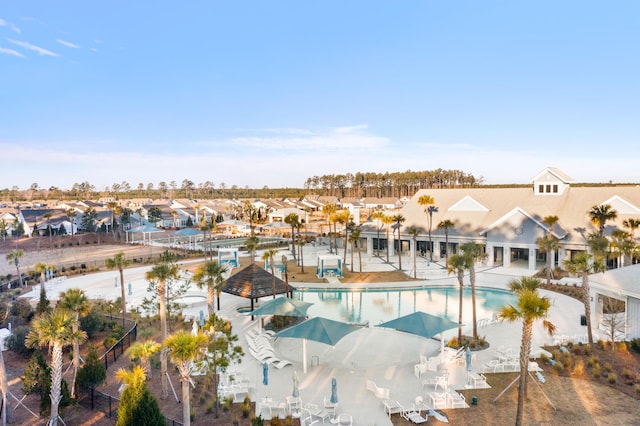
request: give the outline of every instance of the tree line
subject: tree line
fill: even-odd
[[[432,188],[473,187],[483,184],[483,177],[477,178],[471,174],[458,170],[434,169],[436,170],[393,172],[378,173],[374,172],[362,172],[316,176],[307,178],[302,187],[270,188],[266,186],[259,188],[240,187],[236,185],[229,186],[223,182],[216,185],[211,181],[197,183],[185,178],[179,183],[175,181],[161,181],[157,184],[140,182],[135,186],[126,181],[116,182],[101,189],[87,181],[73,183],[70,189],[62,189],[55,186],[43,188],[37,183],[32,183],[28,189],[21,189],[16,186],[0,189],[0,199],[5,202],[28,201],[43,199],[94,199],[103,197],[124,198],[175,198],[198,199],[232,198],[300,198],[310,194],[340,197],[392,197],[413,196],[419,189]]]

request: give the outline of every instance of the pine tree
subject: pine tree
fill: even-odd
[[[122,393],[118,411],[118,418],[115,426],[126,426],[130,425],[143,426],[149,426],[164,425],[165,421],[156,399],[149,391],[146,386],[146,380],[144,372],[140,366],[135,366],[133,370],[127,371],[120,369],[117,373],[117,377],[127,385]]]
[[[99,358],[96,350],[94,346],[90,345],[88,354],[84,364],[79,370],[77,375],[76,382],[77,386],[88,388],[94,387],[103,382],[106,378],[106,370]]]

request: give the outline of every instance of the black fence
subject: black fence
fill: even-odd
[[[106,351],[106,353],[100,358],[104,358],[105,369],[108,369],[110,362],[113,363],[136,341],[137,335],[137,324],[136,322],[126,318],[109,315],[103,315],[107,318],[112,321],[122,322],[122,326],[126,331],[125,335]]]
[[[97,390],[93,388],[78,388],[77,395],[77,402],[87,408],[94,410],[98,410],[106,414],[108,418],[116,417],[120,401],[120,399]],[[124,336],[110,348],[106,352],[100,359],[104,358],[105,370],[108,370],[109,365],[115,363],[120,356],[136,341],[137,335],[137,322],[126,318],[109,315],[103,315],[110,321],[122,322],[123,329],[127,330]],[[184,426],[181,422],[165,417],[165,421],[168,426]]]
[[[93,388],[89,388],[79,387],[77,390],[77,403],[93,411],[96,410],[103,412],[108,418],[116,418],[120,402],[119,398],[106,394]],[[184,426],[181,422],[165,417],[165,422],[167,426]]]

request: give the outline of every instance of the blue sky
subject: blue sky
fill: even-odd
[[[548,1],[523,2],[507,1],[194,1],[187,2],[109,1],[6,1],[0,9],[0,187],[70,187],[75,182],[89,181],[99,189],[124,181],[132,185],[186,180],[252,187],[301,187],[309,176],[337,173],[445,169],[460,169],[492,183],[526,183],[547,165],[557,167],[579,182],[640,182],[640,2]]]

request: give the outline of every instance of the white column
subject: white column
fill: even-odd
[[[534,248],[529,248],[528,268],[531,270],[535,270],[536,268],[536,249]]]

